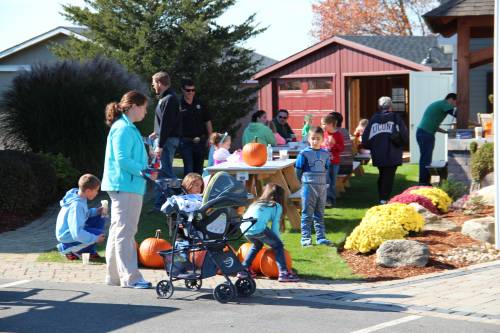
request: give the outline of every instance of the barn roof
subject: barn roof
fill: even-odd
[[[334,44],[338,44],[378,57],[397,63],[414,70],[421,71],[430,71],[432,68],[419,63],[427,56],[428,48],[437,45],[437,37],[424,37],[421,39],[415,37],[393,36],[335,36],[318,43],[281,61],[262,70],[253,76],[254,79],[259,79],[300,59],[314,53],[323,48]],[[450,59],[445,61],[446,66],[440,63],[437,64],[439,68],[447,68],[451,67],[451,54]],[[405,47],[410,47],[414,50],[404,50]],[[434,57],[439,52],[433,52],[432,56]]]
[[[348,35],[344,36],[339,36],[339,37],[391,54],[414,62],[419,64],[427,55],[428,49],[437,46],[437,37],[433,36],[361,36]],[[434,48],[432,51],[432,57],[438,60],[438,62],[429,66],[436,68],[451,68],[452,58],[452,53],[446,53],[440,48]]]

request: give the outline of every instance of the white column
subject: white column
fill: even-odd
[[[499,146],[500,114],[499,116],[500,108],[500,65],[499,61],[500,51],[500,44],[499,46],[500,38],[500,7],[499,0],[495,0],[494,31],[494,162],[495,198],[495,247],[500,250],[500,195],[499,191],[500,177],[500,153]]]

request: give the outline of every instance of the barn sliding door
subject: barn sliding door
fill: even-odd
[[[409,128],[410,136],[410,163],[418,163],[420,155],[419,148],[416,139],[416,130],[426,108],[431,103],[444,98],[448,93],[452,92],[452,72],[410,72],[409,88],[410,92],[409,96],[410,100],[410,124]],[[441,133],[437,133],[433,157],[433,161],[447,160],[447,135]],[[455,118],[447,116],[443,122],[441,128],[448,130]]]

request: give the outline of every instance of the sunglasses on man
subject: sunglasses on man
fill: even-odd
[[[287,119],[289,118],[286,116],[278,116],[278,118],[286,120]]]
[[[195,92],[195,88],[191,89],[187,89],[183,88],[184,91],[187,92]]]

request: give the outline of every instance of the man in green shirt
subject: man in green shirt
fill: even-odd
[[[417,128],[416,137],[420,151],[419,170],[419,185],[430,185],[430,174],[426,166],[431,165],[435,141],[435,133],[438,132],[447,134],[448,132],[438,127],[448,114],[456,117],[457,94],[451,93],[444,98],[446,99],[434,102],[427,107],[421,120]]]

